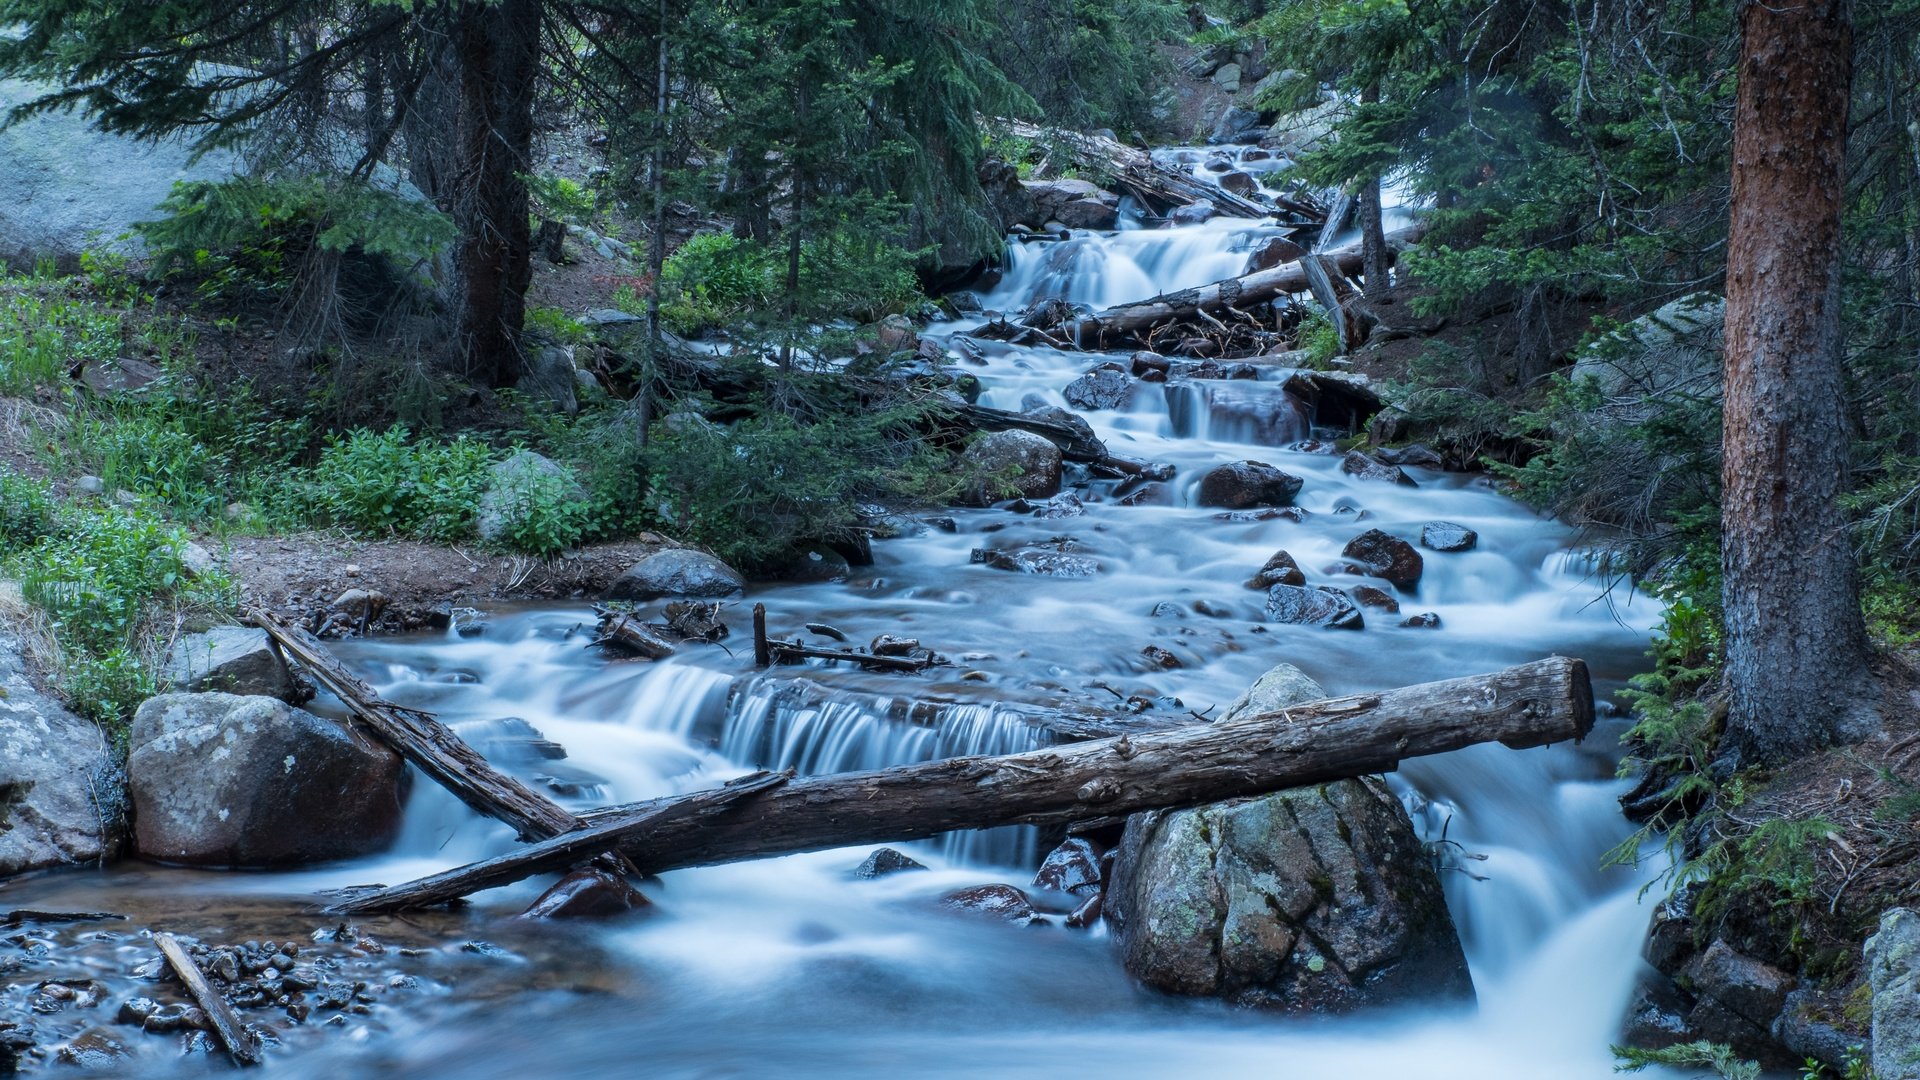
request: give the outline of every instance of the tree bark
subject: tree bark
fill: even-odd
[[[1390,267],[1394,258],[1388,246],[1383,224],[1384,216],[1380,181],[1377,177],[1364,182],[1359,195],[1358,216],[1362,234],[1362,276],[1363,294],[1369,299],[1376,299],[1390,288]]]
[[[1123,736],[999,757],[965,757],[870,772],[808,777],[765,787],[752,798],[726,801],[718,813],[679,810],[692,802],[709,808],[724,788],[593,812],[586,828],[497,858],[356,898],[336,910],[361,913],[425,906],[574,864],[583,856],[615,846],[647,873],[865,843],[909,841],[955,830],[1018,824],[1057,824],[1152,809],[1183,807],[1395,769],[1401,760],[1495,740],[1517,749],[1584,737],[1593,725],[1593,701],[1585,663],[1555,657],[1497,673],[1306,704],[1269,714]]]
[[[1258,219],[1284,212],[1303,222],[1321,222],[1326,216],[1325,210],[1310,203],[1276,196],[1272,206],[1230,192],[1194,177],[1185,170],[1165,166],[1153,160],[1150,154],[1102,136],[1045,127],[1021,121],[1002,121],[1011,133],[1022,138],[1039,140],[1098,172],[1115,177],[1115,187],[1125,189],[1150,208],[1163,213],[1175,207],[1196,202],[1209,202],[1225,216]]]
[[[1846,520],[1839,506],[1847,471],[1840,286],[1844,166],[1851,74],[1852,32],[1846,0],[1790,0],[1783,7],[1749,1],[1741,7],[1742,43],[1734,130],[1726,324],[1723,491],[1723,554],[1727,684],[1731,700],[1724,748],[1740,763],[1786,762],[1839,738],[1863,673],[1866,644]]]
[[[496,388],[514,385],[524,368],[519,343],[525,315],[525,295],[531,280],[531,236],[525,175],[530,171],[534,96],[539,70],[540,0],[468,0],[455,27],[460,70],[459,169],[451,212],[460,236],[456,257],[457,305],[455,341],[469,374]]]

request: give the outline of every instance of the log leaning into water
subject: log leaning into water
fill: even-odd
[[[340,698],[357,720],[365,724],[380,740],[480,814],[512,825],[523,840],[539,840],[577,828],[582,823],[574,815],[497,768],[432,715],[382,700],[371,687],[347,670],[316,638],[264,610],[254,609],[249,616],[285,653],[305,666],[315,681]]]
[[[237,1063],[244,1065],[258,1064],[261,1059],[261,1048],[257,1039],[246,1030],[223,996],[208,983],[204,975],[178,940],[171,933],[160,932],[153,934],[152,939],[214,1028],[215,1035]]]
[[[566,869],[586,854],[614,847],[647,873],[865,843],[910,841],[950,831],[1016,824],[1055,824],[1153,809],[1182,807],[1391,770],[1403,759],[1494,741],[1520,749],[1585,737],[1594,722],[1591,686],[1584,661],[1556,657],[1490,674],[1305,704],[1274,713],[1122,736],[998,757],[965,757],[869,772],[806,777],[768,786],[750,797],[730,799],[713,812],[679,812],[692,803],[707,805],[726,788],[590,812],[584,829],[497,858],[361,896],[337,909],[352,913],[390,911],[441,903],[543,872]]]

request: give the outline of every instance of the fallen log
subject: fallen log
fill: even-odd
[[[1591,685],[1584,661],[1555,657],[1495,673],[1304,704],[1273,713],[1086,742],[999,757],[964,757],[876,771],[802,778],[765,789],[753,798],[726,801],[723,813],[679,812],[680,806],[725,795],[723,789],[592,811],[581,830],[491,860],[357,898],[343,909],[357,913],[430,905],[573,864],[585,852],[616,848],[649,873],[849,845],[922,839],[955,830],[1018,824],[1057,824],[1153,809],[1182,807],[1392,770],[1405,758],[1440,753],[1491,740],[1522,749],[1586,736],[1594,722]]]
[[[222,995],[212,987],[184,948],[171,933],[155,932],[152,939],[212,1025],[216,1036],[235,1061],[242,1065],[257,1065],[261,1059],[261,1048],[257,1038],[247,1031]]]
[[[250,619],[267,633],[276,646],[308,669],[315,681],[338,697],[351,713],[377,737],[475,811],[513,826],[522,840],[539,840],[577,828],[581,821],[571,813],[495,767],[431,714],[382,700],[370,686],[346,669],[320,642],[302,630],[259,608],[250,611]]]
[[[659,660],[674,653],[674,645],[632,613],[596,607],[598,637],[591,643],[597,646],[617,648],[648,660]]]
[[[1158,325],[1197,318],[1202,312],[1232,310],[1311,290],[1311,279],[1298,258],[1264,270],[1145,300],[1109,308],[1060,327],[1056,335],[1069,338],[1082,349],[1103,348],[1121,340],[1137,340]],[[1341,275],[1356,275],[1363,271],[1363,255],[1358,242],[1321,256]],[[1390,253],[1412,245],[1423,233],[1423,227],[1417,225],[1388,235]]]
[[[1016,120],[999,121],[1015,136],[1044,143],[1064,153],[1075,164],[1114,178],[1116,187],[1123,188],[1157,213],[1199,201],[1211,202],[1223,215],[1252,219],[1274,216],[1279,210],[1316,224],[1324,218],[1324,211],[1303,200],[1275,196],[1272,206],[1233,193],[1199,179],[1186,170],[1163,165],[1146,152],[1103,136],[1046,127]]]

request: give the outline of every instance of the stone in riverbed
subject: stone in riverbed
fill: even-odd
[[[1240,510],[1258,507],[1284,507],[1290,504],[1303,486],[1303,480],[1264,462],[1248,460],[1218,466],[1204,474],[1199,483],[1196,499],[1197,505]]]
[[[127,786],[134,813],[134,843],[140,855],[165,862],[218,867],[285,866],[362,856],[386,849],[398,832],[408,776],[404,762],[390,750],[349,733],[340,723],[319,718],[269,697],[206,693],[162,695],[148,700],[136,713],[131,727]]]
[[[1088,577],[1100,572],[1100,564],[1094,559],[1077,553],[1077,546],[1068,541],[1043,545],[1033,545],[1009,549],[976,549],[970,553],[970,562],[1005,571],[1059,577]]]
[[[1116,365],[1104,365],[1080,376],[1066,386],[1062,393],[1067,402],[1075,408],[1094,410],[1116,409],[1125,406],[1131,397],[1133,379]]]
[[[1041,918],[1024,892],[1007,884],[990,884],[959,890],[942,896],[939,901],[944,906],[965,912],[993,916],[1010,922],[1029,924]]]
[[[1034,887],[1083,897],[1099,892],[1103,878],[1101,863],[1107,852],[1105,848],[1084,837],[1070,837],[1046,857],[1033,880]]]
[[[1396,614],[1401,610],[1397,600],[1385,591],[1372,586],[1361,585],[1353,587],[1349,592],[1354,599],[1361,607],[1377,609],[1389,614]]]
[[[1254,576],[1245,583],[1245,587],[1256,590],[1265,590],[1279,584],[1301,586],[1306,583],[1305,576],[1290,553],[1283,549],[1274,553]]]
[[[1295,625],[1320,626],[1325,628],[1358,630],[1365,628],[1362,614],[1349,597],[1337,589],[1325,586],[1309,587],[1280,584],[1269,588],[1266,607],[1269,617],[1276,622]]]
[[[1399,625],[1404,628],[1440,629],[1441,625],[1441,617],[1435,612],[1423,612],[1403,620]]]
[[[574,871],[566,875],[533,902],[518,918],[533,921],[543,921],[563,918],[612,916],[650,907],[652,903],[623,877],[605,869],[589,868]]]
[[[985,434],[974,441],[962,456],[963,462],[982,473],[1006,480],[1016,496],[1032,499],[1045,499],[1059,493],[1063,472],[1061,450],[1048,438],[1026,431],[1010,430]],[[971,505],[985,506],[995,493],[979,487],[961,501]]]
[[[1435,521],[1422,525],[1420,546],[1440,552],[1461,552],[1471,550],[1477,545],[1477,533],[1473,530],[1453,522]]]
[[[1372,529],[1354,538],[1343,549],[1342,554],[1355,572],[1385,579],[1403,591],[1410,592],[1418,585],[1423,573],[1423,559],[1411,544],[1378,529]]]
[[[693,549],[671,548],[651,554],[633,565],[608,588],[603,596],[608,599],[643,601],[667,597],[727,598],[744,593],[745,579],[735,570],[714,556]]]
[[[1278,711],[1292,705],[1325,698],[1325,692],[1319,684],[1296,666],[1284,662],[1275,665],[1222,711],[1220,722],[1226,722],[1249,716]]]
[[[1341,472],[1363,480],[1390,482],[1403,486],[1416,487],[1417,483],[1398,466],[1384,464],[1357,450],[1346,453],[1342,460]]]
[[[855,877],[861,879],[873,879],[895,873],[927,869],[924,865],[894,849],[884,847],[874,850],[853,872]]]

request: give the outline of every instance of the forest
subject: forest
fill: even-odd
[[[0,0],[0,892],[0,1072],[574,1073],[928,1075],[968,1071],[1473,1076],[1920,1077],[1920,10],[1902,0],[1535,5],[1509,0],[238,0]]]

